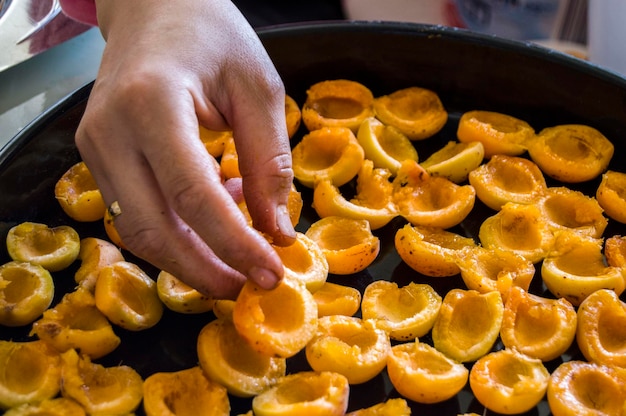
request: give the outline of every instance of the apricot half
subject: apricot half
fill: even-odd
[[[239,397],[251,397],[260,393],[275,384],[286,372],[286,359],[272,357],[257,351],[238,333],[232,321],[225,319],[216,319],[203,327],[198,336],[197,343],[197,351],[200,365],[209,378],[224,386],[233,395]]]
[[[484,157],[484,147],[482,143],[478,141],[464,143],[453,141],[449,141],[445,146],[434,153],[421,163],[421,166],[426,169],[429,174],[436,176],[443,176],[451,181],[459,184],[466,181],[470,173],[479,167],[483,161]]]
[[[329,263],[323,249],[317,241],[304,233],[296,232],[296,240],[292,245],[284,247],[274,246],[274,248],[282,260],[286,274],[293,278],[302,282],[310,292],[314,293],[325,283],[329,272]]]
[[[356,176],[364,160],[364,152],[351,129],[340,127],[326,127],[308,132],[292,150],[294,176],[298,181],[309,188],[313,188],[315,181],[327,178],[336,186],[344,185]]]
[[[437,317],[442,301],[441,296],[429,285],[412,282],[405,286],[399,288],[397,283],[383,280],[378,280],[369,284],[364,291],[361,307],[363,319],[370,319],[376,321],[378,327],[385,330],[389,335],[391,339],[400,341],[413,340],[424,335],[430,331]]]
[[[85,288],[79,286],[75,291],[65,294],[59,303],[44,312],[42,318],[33,323],[31,334],[37,335],[44,342],[59,352],[63,352],[73,348],[94,359],[104,356],[116,349],[121,342],[120,338],[116,335],[110,323],[104,314],[97,309],[95,299],[92,293]]]
[[[27,325],[31,323],[41,315],[52,303],[54,295],[54,283],[50,272],[41,266],[27,262],[11,261],[0,266],[0,324],[12,327]]]
[[[199,127],[199,135],[200,139],[204,145],[209,154],[215,158],[221,157],[224,151],[226,143],[233,141],[233,134],[231,130],[219,131],[212,130],[208,129],[201,125]]]
[[[438,315],[432,330],[432,337],[435,348],[454,360],[461,362],[468,362],[476,360],[489,352],[497,340],[501,326],[504,308],[503,302],[500,293],[495,291],[482,294],[473,290],[453,289],[445,295]]]
[[[80,249],[78,258],[81,262],[79,269],[75,272],[74,279],[78,284],[93,292],[94,291],[97,278],[102,268],[118,261],[123,261],[124,257],[119,248],[114,244],[105,240],[93,237],[87,237],[80,240]]]
[[[6,239],[7,250],[13,260],[28,262],[39,265],[53,272],[65,269],[77,258],[80,250],[80,239],[78,234],[72,227],[63,225],[55,227],[50,227],[45,224],[30,222],[24,222],[11,228],[8,233]]]
[[[297,354],[313,337],[317,328],[317,306],[310,291],[306,287],[304,283],[286,274],[280,284],[272,290],[263,289],[251,281],[245,283],[236,300],[233,311],[233,321],[238,331],[254,350],[269,356],[287,358]]]
[[[156,282],[138,266],[125,260],[110,265],[103,268],[98,278],[95,289],[95,299],[97,308],[113,323],[127,330],[138,331],[152,327],[158,323],[163,313],[163,304],[158,296]]]
[[[416,341],[393,346],[388,358],[387,371],[391,382],[394,387],[402,396],[419,403],[438,403],[455,396],[467,383],[469,371],[464,365],[451,359],[444,354],[428,344]]]
[[[548,176],[565,183],[577,183],[587,181],[595,178],[605,171],[614,153],[614,146],[601,132],[591,126],[576,124],[568,124],[545,128],[537,134],[536,138],[530,141],[528,145],[528,152],[531,158],[541,169]]]
[[[549,361],[557,358],[568,350],[575,338],[577,323],[576,311],[571,303],[563,298],[555,299],[547,298],[532,294],[520,287],[513,287],[510,291],[504,309],[500,333],[501,340],[506,348],[514,349],[531,357],[537,358],[543,361]]]
[[[147,416],[193,416],[207,414],[214,416],[230,416],[230,404],[226,388],[206,377],[201,368],[197,366],[173,372],[157,372],[146,378],[143,384],[143,407]]]
[[[600,289],[589,295],[580,305],[578,309],[578,325],[576,335],[577,343],[586,360],[600,364],[616,366],[626,368],[626,303],[622,302],[614,291],[606,289]]]
[[[336,315],[353,316],[359,310],[361,302],[362,296],[360,291],[354,287],[333,283],[326,281],[322,287],[313,294],[314,299],[317,304],[318,312],[318,317]]]
[[[61,374],[60,369],[60,357],[58,353],[51,349],[41,341],[17,342],[0,340],[0,392],[0,409],[7,409],[27,403],[34,403],[55,397],[60,389]]]
[[[342,275],[360,272],[370,266],[377,256],[380,250],[380,239],[372,233],[368,220],[362,219],[361,220],[335,216],[331,216],[320,219],[312,224],[304,234],[318,245],[328,264],[328,272]]]
[[[519,155],[525,152],[527,148],[527,142],[534,137],[535,133],[534,129],[525,121],[507,114],[497,112],[480,110],[475,110],[464,113],[460,118],[457,131],[457,136],[460,142],[466,142],[479,141],[483,143],[485,157],[490,158],[497,154],[513,156]]]
[[[477,197],[486,205],[495,210],[500,210],[505,203],[510,202],[525,204],[533,203],[543,196],[547,188],[546,182],[542,172],[534,162],[521,157],[502,155],[494,155],[489,161],[469,173],[469,183],[475,188]]]
[[[34,403],[25,403],[16,407],[11,408],[4,413],[4,416],[85,416],[86,414],[82,406],[73,400],[62,397],[58,397],[50,399],[46,399],[40,402]]]
[[[403,160],[409,159],[418,161],[418,154],[415,148],[409,139],[395,127],[385,125],[374,117],[370,117],[364,121],[359,128],[357,135],[357,140],[363,148],[366,158],[373,161],[374,167],[387,169],[394,175],[400,167]]]
[[[436,277],[452,276],[461,272],[457,264],[457,256],[464,247],[472,247],[476,245],[473,239],[443,229],[424,226],[414,226],[407,224],[395,232],[394,245],[400,257],[406,264],[414,270],[427,276]]]
[[[626,223],[626,173],[609,170],[603,174],[601,182],[596,191],[596,199],[605,212],[607,216],[621,223]]]
[[[303,371],[298,373],[287,375],[279,380],[277,384],[258,395],[252,401],[252,409],[255,416],[290,416],[294,415],[321,416],[343,416],[347,410],[350,389],[346,377],[338,373],[324,372]]]
[[[294,98],[286,94],[285,99],[285,113],[288,137],[291,139],[295,134],[298,130],[302,121],[302,117],[301,110]]]
[[[502,414],[518,414],[528,411],[536,406],[545,395],[548,385],[550,374],[540,359],[532,358],[514,349],[506,349],[490,353],[478,359],[470,371],[469,380],[471,389],[478,401],[490,410]]]
[[[306,346],[305,350],[307,361],[313,370],[320,372],[328,371],[344,375],[350,384],[359,384],[367,382],[376,376],[385,368],[388,354],[391,347],[389,337],[385,331],[378,328],[374,321],[360,318],[340,315],[319,317],[317,331],[315,335]]]
[[[626,399],[626,370],[616,367],[602,365],[575,360],[562,363],[551,373],[547,391],[547,398],[551,413],[555,416],[606,415],[624,415]]]
[[[379,403],[369,407],[360,409],[347,413],[346,416],[382,416],[386,415],[401,416],[411,416],[411,410],[408,405],[406,400],[402,398],[392,398],[380,403]]]
[[[418,87],[408,87],[394,92],[390,94],[377,97],[372,104],[377,118],[385,124],[394,126],[412,140],[421,140],[432,136],[441,130],[447,121],[448,115],[438,95],[429,89]]]
[[[183,282],[175,276],[165,271],[160,271],[157,277],[156,285],[158,297],[168,309],[178,313],[189,314],[198,314],[213,310],[214,299],[210,296],[204,294],[195,289]]]
[[[102,219],[106,208],[103,198],[94,178],[84,162],[82,161],[75,164],[66,171],[57,182],[54,189],[55,197],[63,210],[68,216],[77,221],[86,222],[96,221]]]
[[[615,235],[606,239],[604,245],[604,251],[606,259],[609,266],[626,268],[626,237],[624,236]]]
[[[373,168],[373,161],[365,160],[357,174],[356,185],[356,195],[350,201],[340,192],[339,188],[333,185],[331,179],[321,179],[314,182],[313,207],[320,217],[338,216],[355,219],[364,219],[368,221],[372,230],[382,228],[398,215],[396,207],[392,200],[393,188],[392,184],[389,180],[391,172],[385,169]]]
[[[475,197],[475,189],[470,185],[459,185],[443,177],[429,175],[417,162],[408,160],[403,163],[393,183],[394,187],[393,198],[398,210],[399,214],[412,224],[447,229],[459,224],[464,220],[474,207]]]
[[[557,297],[564,297],[575,306],[580,305],[583,300],[592,293],[600,289],[612,289],[619,295],[624,291],[626,283],[624,277],[623,268],[607,266],[602,251],[602,245],[600,240],[571,233],[562,233],[557,240],[554,248],[545,258],[541,267],[541,275],[544,283],[550,292]]]
[[[371,91],[364,85],[356,81],[341,79],[317,82],[308,88],[306,100],[302,107],[301,112],[302,121],[310,131],[326,127],[342,127],[350,129],[355,135],[359,127],[365,119],[374,115],[372,106],[374,99]]]

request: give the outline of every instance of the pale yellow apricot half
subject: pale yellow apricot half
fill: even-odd
[[[458,184],[465,182],[468,178],[469,174],[479,167],[483,161],[484,157],[484,147],[481,141],[477,141],[465,143],[453,141],[449,141],[445,146],[434,153],[421,163],[421,166],[425,168],[429,174],[436,176],[442,176]]]
[[[410,140],[395,127],[385,125],[374,117],[370,117],[364,121],[359,128],[357,135],[357,139],[363,148],[367,159],[372,160],[375,168],[384,168],[395,174],[400,167],[402,162],[407,159],[418,161],[418,153]]]

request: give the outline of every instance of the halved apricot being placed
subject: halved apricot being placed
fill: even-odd
[[[118,261],[123,261],[124,257],[119,248],[114,244],[105,240],[93,237],[88,237],[80,240],[80,249],[78,258],[81,262],[81,265],[74,275],[74,279],[80,286],[84,287],[90,291],[94,291],[97,278],[102,268]]]
[[[199,409],[211,409],[211,414],[217,416],[230,416],[230,404],[226,389],[219,384],[207,378],[200,367],[195,366],[190,368],[172,372],[158,372],[147,377],[143,384],[143,407],[147,416],[163,416],[167,415],[186,416],[199,415]]]
[[[374,101],[373,106],[377,118],[385,124],[394,126],[412,140],[421,140],[432,136],[441,130],[448,119],[448,115],[438,95],[429,89],[418,87],[408,87],[394,92],[390,94],[377,97]]]
[[[60,367],[60,355],[41,341],[17,342],[0,340],[0,384],[0,409],[7,409],[27,403],[33,403],[52,398],[56,396],[60,389],[61,376]]]
[[[355,135],[359,127],[365,119],[374,115],[372,106],[374,98],[371,91],[364,85],[356,81],[341,79],[317,82],[307,90],[307,97],[301,111],[302,120],[306,127],[311,131],[326,127],[342,127],[350,129]]]
[[[531,357],[538,358],[545,362],[556,359],[568,350],[574,340],[577,326],[577,315],[573,305],[564,298],[552,299],[538,296],[518,287],[512,287],[505,304],[500,334],[501,340],[506,348],[517,350]]]
[[[367,286],[364,292],[361,306],[363,319],[370,319],[377,322],[377,326],[387,331],[391,339],[402,341],[413,340],[424,335],[430,331],[437,317],[442,301],[441,296],[429,285],[412,282],[400,288],[396,283],[383,280],[379,280],[371,283]]]
[[[443,229],[424,226],[414,226],[407,224],[396,231],[394,242],[395,248],[402,260],[414,270],[427,276],[436,277],[452,276],[461,272],[457,264],[457,256],[464,247],[472,247],[476,245],[475,241],[469,237],[465,237]]]
[[[535,407],[545,395],[548,385],[550,374],[540,359],[532,358],[514,349],[506,349],[490,353],[478,359],[470,371],[469,380],[471,389],[478,401],[491,411],[502,414],[517,414],[526,412]]]
[[[54,296],[54,283],[50,272],[41,266],[27,262],[11,261],[0,266],[0,324],[12,327],[23,326],[31,323],[40,316],[52,303]]]
[[[589,295],[580,305],[578,309],[578,325],[576,335],[577,344],[587,360],[595,363],[626,368],[626,303],[622,301],[614,291],[607,289],[600,289]]]
[[[364,152],[355,135],[350,129],[342,127],[326,127],[307,133],[297,145],[293,148],[292,153],[294,176],[300,183],[312,189],[316,180],[329,179],[334,186],[342,186],[355,177],[359,171],[364,160]]]
[[[479,141],[483,143],[485,157],[490,158],[496,154],[515,156],[522,154],[526,151],[528,141],[534,137],[535,133],[534,129],[525,121],[510,115],[491,111],[475,110],[464,113],[460,118],[457,131],[457,136],[460,142],[468,142]]]
[[[252,400],[252,409],[255,416],[290,416],[294,415],[321,416],[343,416],[347,410],[350,388],[346,377],[338,373],[328,372],[303,371],[298,373],[287,375],[279,380],[277,384],[258,395]]]
[[[253,397],[275,384],[286,372],[286,359],[272,357],[257,351],[240,335],[230,319],[215,319],[203,327],[198,336],[197,343],[197,351],[200,365],[208,377],[226,388],[230,394],[239,397]]]
[[[157,293],[159,298],[167,308],[175,312],[186,314],[197,314],[206,312],[212,310],[214,301],[212,297],[204,294],[186,284],[175,276],[165,271],[160,271],[157,277],[156,285],[157,289]]]
[[[528,151],[531,158],[541,169],[546,175],[565,183],[577,183],[587,181],[597,177],[606,170],[614,153],[614,146],[601,132],[591,126],[576,124],[568,124],[545,128],[537,134],[536,138],[530,141],[528,145]]]
[[[318,242],[302,232],[297,232],[295,241],[292,245],[283,247],[274,245],[274,248],[282,260],[286,275],[303,283],[310,292],[314,293],[325,283],[329,272],[329,265],[323,249]]]
[[[399,213],[412,224],[447,229],[459,224],[464,220],[474,207],[475,197],[475,189],[470,185],[459,185],[443,177],[429,175],[417,162],[408,160],[403,163],[393,183],[394,187],[393,198]]]
[[[626,223],[626,173],[609,170],[603,174],[601,182],[596,191],[596,199],[605,212],[607,216],[621,223]]]
[[[245,283],[236,300],[233,311],[233,321],[238,331],[254,350],[271,357],[277,357],[288,358],[298,353],[313,337],[317,329],[317,305],[312,295],[303,282],[286,274],[278,286],[271,290],[263,289],[251,281]]]
[[[338,187],[334,186],[330,179],[317,180],[314,185],[313,202],[313,207],[320,217],[338,216],[355,219],[364,219],[368,221],[372,230],[382,228],[398,215],[396,207],[392,200],[393,186],[389,180],[391,173],[388,169],[374,168],[371,160],[365,160],[357,174],[356,185],[356,195],[350,201],[342,194]]]
[[[320,372],[328,371],[341,374],[347,378],[349,384],[359,384],[364,383],[374,378],[385,368],[389,351],[391,346],[389,337],[385,331],[377,327],[375,321],[361,318],[336,315],[319,318],[317,331],[315,335],[306,346],[305,351],[307,361],[313,370]]]
[[[64,352],[70,349],[75,349],[94,359],[102,357],[116,349],[121,342],[120,338],[116,335],[110,323],[104,314],[97,309],[93,294],[85,288],[79,286],[75,291],[65,294],[59,303],[52,308],[45,311],[42,318],[33,323],[32,333],[58,352]]]
[[[322,287],[313,294],[314,299],[317,304],[318,312],[318,317],[336,315],[353,316],[360,308],[362,296],[359,290],[350,286],[333,283],[326,281]]]
[[[39,265],[50,271],[56,271],[63,270],[77,259],[80,249],[80,238],[78,234],[72,227],[64,225],[51,227],[45,224],[30,222],[24,222],[11,228],[8,233],[6,239],[7,250],[13,260],[28,262]]]
[[[500,210],[505,203],[510,202],[525,204],[533,203],[543,196],[547,188],[546,182],[542,172],[534,162],[521,157],[502,155],[494,155],[488,162],[469,173],[469,183],[475,188],[477,197],[486,205],[495,210]]]
[[[464,363],[474,361],[486,354],[490,351],[498,337],[502,321],[504,306],[500,293],[495,291],[482,294],[474,290],[452,289],[444,298],[432,330],[432,337],[435,348],[454,360]]]
[[[91,173],[84,162],[82,161],[75,164],[66,171],[59,179],[55,185],[55,197],[63,210],[69,217],[77,221],[86,222],[96,221],[102,219],[106,208],[105,204],[97,184]]]
[[[438,403],[455,396],[467,384],[469,371],[464,365],[451,359],[430,345],[416,341],[393,346],[388,358],[387,371],[391,382],[394,387],[402,396],[419,403]]]
[[[478,141],[464,143],[453,141],[449,141],[445,146],[434,153],[420,164],[431,175],[444,177],[455,183],[459,184],[466,181],[470,173],[482,164],[484,157],[484,147],[482,143]]]
[[[402,162],[407,159],[418,161],[418,154],[415,148],[409,139],[395,127],[385,125],[374,117],[370,117],[363,122],[359,128],[357,135],[357,139],[364,150],[366,158],[373,161],[374,167],[387,169],[394,175],[400,167]]]
[[[569,232],[560,234],[555,243],[554,249],[544,259],[541,268],[541,275],[544,283],[550,292],[557,297],[563,297],[575,306],[579,306],[584,299],[598,289],[611,289],[619,295],[624,291],[626,284],[622,267],[607,266],[602,251],[602,244],[599,240]]]
[[[138,331],[152,327],[160,321],[163,313],[163,304],[159,298],[155,281],[138,266],[126,261],[121,261],[103,268],[97,280],[95,291],[95,299],[97,308],[113,323],[127,330]]]
[[[328,272],[341,275],[356,273],[366,269],[376,258],[380,250],[380,240],[372,232],[368,221],[364,219],[360,220],[336,216],[329,216],[312,223],[305,235],[317,244],[328,263]]]
[[[575,360],[562,363],[551,373],[547,391],[547,398],[551,413],[555,416],[606,415],[624,415],[626,399],[626,369]]]

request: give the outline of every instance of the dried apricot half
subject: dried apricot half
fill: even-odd
[[[606,415],[624,415],[626,399],[626,370],[621,368],[574,360],[561,363],[551,374],[547,391],[547,398],[551,413],[555,416]]]
[[[78,258],[81,262],[81,265],[74,275],[75,282],[93,292],[94,291],[97,278],[102,268],[118,261],[123,261],[124,257],[119,248],[114,244],[105,240],[93,237],[87,237],[80,240],[80,249]]]
[[[365,159],[357,175],[356,184],[356,195],[348,201],[337,186],[333,186],[331,179],[322,179],[315,182],[313,197],[313,207],[320,217],[337,216],[355,219],[364,219],[368,221],[372,230],[382,228],[398,215],[396,207],[392,199],[393,187],[389,179],[392,173],[385,169],[373,167],[373,162]]]
[[[500,210],[505,203],[510,202],[525,204],[533,203],[543,196],[547,188],[546,182],[542,172],[534,162],[522,157],[503,155],[494,155],[488,162],[469,173],[469,183],[475,188],[478,199],[493,210]]]
[[[377,118],[385,124],[394,126],[412,140],[421,140],[432,136],[441,130],[448,120],[448,114],[439,97],[435,92],[428,89],[414,86],[398,90],[386,95],[380,96],[374,99],[373,106]]]
[[[133,412],[140,405],[143,395],[143,381],[141,377],[133,368],[123,365],[108,367],[92,362],[87,356],[79,355],[75,350],[71,349],[61,354],[61,393],[63,397],[70,398],[81,404],[89,415],[106,414],[110,415],[117,414],[125,414]]]
[[[626,223],[626,173],[609,170],[602,175],[602,180],[596,191],[596,199],[604,211],[607,216],[621,223]]]
[[[557,297],[564,297],[575,306],[579,306],[584,299],[597,290],[606,288],[613,290],[619,295],[624,291],[626,284],[622,267],[607,266],[602,251],[602,241],[568,232],[560,234],[555,243],[554,249],[544,259],[541,268],[541,275],[544,283],[550,292]]]
[[[528,143],[528,152],[531,158],[540,168],[548,176],[565,183],[577,183],[587,181],[595,178],[605,171],[614,153],[614,146],[601,132],[591,126],[576,124],[568,124],[545,128],[539,132],[534,139]]]
[[[364,152],[355,135],[350,129],[341,127],[327,127],[308,132],[292,150],[294,176],[298,181],[309,188],[313,188],[316,180],[328,178],[334,186],[342,186],[354,178],[357,174],[364,160]]]
[[[206,295],[191,287],[173,275],[165,271],[160,271],[157,277],[156,285],[158,297],[168,309],[179,313],[188,314],[197,314],[213,310],[214,299],[210,296]]]
[[[328,263],[328,272],[341,275],[356,273],[366,269],[376,258],[380,250],[380,239],[372,233],[368,220],[362,219],[354,219],[336,216],[329,216],[321,219],[313,223],[304,234],[318,245]]]
[[[40,316],[52,303],[54,296],[54,283],[50,272],[41,266],[27,262],[11,261],[0,266],[0,324],[12,327],[27,325],[31,323]]]
[[[586,360],[600,364],[616,366],[626,368],[626,303],[621,301],[614,291],[607,289],[600,289],[589,295],[580,305],[578,309],[578,325],[576,335],[577,343]]]
[[[307,91],[307,96],[301,110],[302,121],[310,132],[325,127],[342,127],[350,129],[355,135],[359,127],[365,119],[374,115],[372,106],[374,99],[372,92],[364,85],[355,81],[343,79],[321,81],[311,85]]]
[[[436,176],[443,176],[451,181],[459,184],[466,181],[470,172],[476,169],[482,164],[484,157],[484,147],[482,142],[477,141],[465,143],[453,141],[449,141],[445,146],[434,153],[420,164],[430,174]]]
[[[97,309],[93,294],[85,288],[79,286],[75,291],[65,294],[59,303],[44,312],[42,318],[33,323],[31,334],[37,335],[44,342],[59,352],[64,352],[70,349],[79,350],[81,354],[89,355],[93,360],[102,357],[116,349],[122,341],[114,332],[112,326],[104,314]]]
[[[393,200],[397,206],[399,214],[414,225],[420,225],[447,229],[459,224],[464,220],[474,207],[475,197],[475,189],[470,185],[459,185],[443,177],[431,176],[417,162],[408,160],[403,163],[394,180]]]
[[[27,403],[33,403],[52,398],[56,396],[60,390],[61,375],[60,368],[60,355],[41,341],[16,342],[0,340],[0,384],[0,409],[7,409]]]
[[[258,395],[252,401],[252,409],[255,416],[290,416],[294,415],[321,416],[343,416],[347,410],[350,388],[346,377],[338,373],[328,372],[303,371],[285,376],[279,380],[277,384]]]
[[[329,264],[325,255],[324,250],[320,245],[318,241],[303,233],[297,232],[295,241],[292,245],[283,247],[274,245],[274,248],[282,260],[286,275],[303,283],[309,291],[313,293],[319,289],[326,281],[329,271]]]
[[[55,197],[63,210],[68,216],[77,221],[86,222],[96,221],[102,219],[106,208],[104,201],[97,184],[91,173],[84,162],[80,161],[68,169],[59,179],[54,186]]]
[[[483,294],[474,290],[452,289],[445,295],[438,315],[432,330],[432,337],[435,348],[454,360],[461,362],[468,362],[476,360],[489,352],[497,340],[500,331],[504,308],[502,298],[499,292],[495,291]]]
[[[341,315],[319,317],[317,331],[315,335],[306,346],[305,351],[307,361],[313,370],[320,372],[327,371],[338,373],[344,375],[350,384],[359,384],[367,382],[376,376],[385,368],[388,354],[391,347],[389,337],[385,331],[377,327],[376,321]]]
[[[77,259],[80,249],[80,239],[78,234],[72,227],[64,225],[51,227],[45,224],[30,222],[24,222],[11,228],[8,233],[6,239],[7,250],[13,260],[28,262],[40,265],[48,270],[53,271],[63,270]]]
[[[366,158],[373,161],[374,167],[387,169],[394,175],[400,167],[402,162],[407,159],[418,161],[418,153],[409,138],[393,126],[389,126],[384,124],[374,117],[370,117],[361,124],[357,133],[357,139],[364,150]]]
[[[512,287],[505,304],[500,334],[501,340],[506,348],[515,349],[531,357],[537,358],[543,361],[549,361],[557,358],[568,350],[575,338],[577,323],[576,311],[571,303],[564,298],[554,299],[538,296],[518,287]]]
[[[232,321],[227,319],[216,319],[204,326],[198,335],[197,344],[197,351],[200,365],[209,378],[224,386],[230,394],[239,397],[251,397],[260,393],[275,384],[286,372],[286,359],[273,357],[256,351],[237,331]]]
[[[506,349],[490,353],[478,359],[471,368],[469,379],[471,389],[478,401],[491,411],[502,414],[517,414],[525,412],[535,407],[545,395],[548,385],[550,374],[540,359],[530,357],[514,349]]]
[[[186,416],[194,416],[204,413],[216,416],[230,416],[230,404],[226,389],[219,384],[207,378],[199,366],[172,372],[157,372],[146,378],[143,384],[143,408],[147,416],[163,416],[167,415]]]
[[[395,248],[402,260],[415,271],[430,277],[442,277],[455,275],[461,272],[457,264],[457,256],[464,247],[472,247],[476,245],[475,241],[469,237],[465,237],[443,229],[424,226],[415,226],[407,224],[396,231],[394,242]]]
[[[278,286],[270,290],[263,289],[251,281],[245,283],[237,298],[233,311],[233,321],[238,331],[256,351],[274,357],[288,358],[298,353],[313,337],[317,328],[317,306],[312,295],[303,282],[286,274]]]
[[[479,141],[483,143],[485,157],[488,158],[498,154],[514,156],[520,155],[527,150],[527,142],[534,137],[535,133],[534,129],[525,121],[510,115],[497,112],[480,110],[473,110],[463,114],[459,120],[457,132],[457,138],[462,142],[468,142]]]
[[[354,287],[333,283],[326,281],[322,287],[313,294],[314,299],[317,304],[318,312],[318,317],[336,315],[353,316],[360,308],[362,296],[360,291]]]
[[[103,268],[97,280],[95,290],[95,299],[97,308],[113,323],[127,330],[138,331],[152,327],[158,323],[163,313],[163,304],[159,298],[155,281],[138,266],[126,261],[114,263]]]
[[[391,382],[395,389],[404,397],[416,402],[429,404],[441,402],[455,396],[467,384],[469,371],[464,365],[451,359],[430,345],[415,340],[414,342],[404,343],[393,346],[388,358],[387,371]]]
[[[376,321],[377,327],[385,330],[389,335],[391,339],[401,341],[413,340],[426,334],[431,330],[437,317],[442,301],[441,296],[429,285],[412,282],[402,287],[398,287],[397,283],[384,280],[378,280],[369,284],[364,291],[361,307],[363,319],[370,319]]]

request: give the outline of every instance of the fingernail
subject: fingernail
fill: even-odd
[[[273,289],[277,285],[281,278],[272,271],[268,269],[258,267],[254,267],[250,269],[249,274],[250,279],[251,279],[262,288],[268,290]]]
[[[277,210],[277,224],[280,231],[283,235],[289,238],[296,238],[296,233],[290,218],[289,212],[286,205],[280,205]]]

